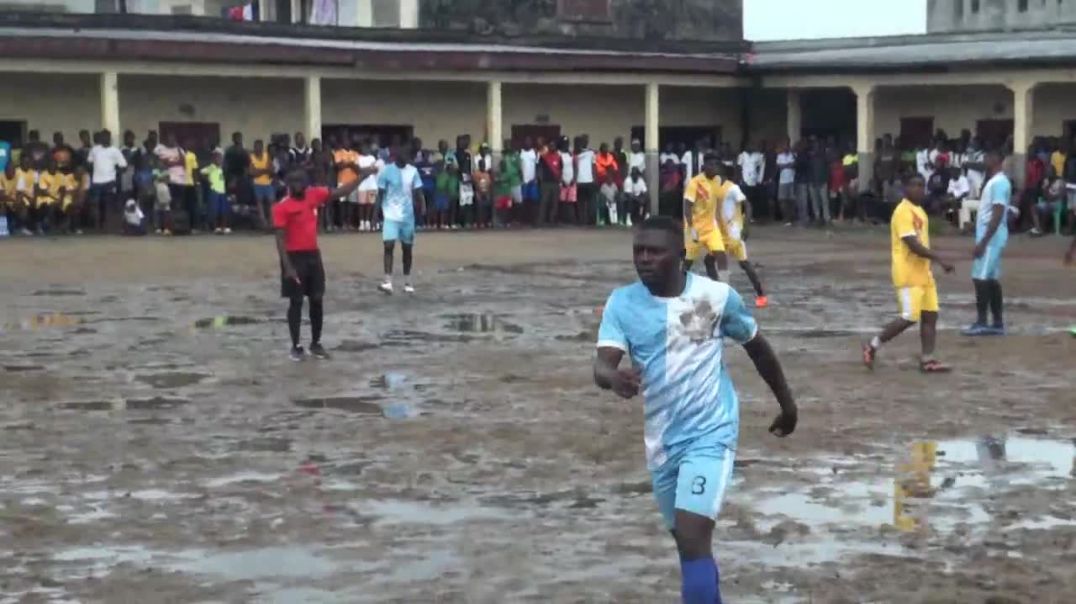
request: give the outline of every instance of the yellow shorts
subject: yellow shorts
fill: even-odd
[[[932,283],[930,285],[910,287],[897,288],[897,295],[901,318],[908,321],[917,322],[921,319],[921,312],[939,312],[939,303],[936,285]]]
[[[745,262],[748,258],[745,244],[742,239],[742,225],[733,223],[726,226],[722,226],[722,234],[727,254],[731,256],[740,262]]]
[[[704,248],[708,254],[726,251],[724,239],[718,229],[713,229],[706,232],[699,232],[699,241],[693,241],[689,230],[685,235],[685,245],[686,259],[690,261],[698,260]]]

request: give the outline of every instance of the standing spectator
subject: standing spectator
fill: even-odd
[[[532,207],[540,207],[540,190],[537,180],[538,153],[530,137],[524,137],[523,148],[520,154],[520,159],[522,182],[522,195],[524,203]],[[537,223],[538,214],[536,213],[528,219],[532,225]],[[528,209],[524,213],[529,213]]]
[[[81,167],[85,168],[88,161],[89,154],[92,148],[93,144],[89,131],[84,129],[79,131],[78,135],[80,143],[80,147],[75,152],[73,160],[73,165],[76,169]]]
[[[624,142],[622,137],[619,136],[614,139],[612,154],[615,160],[615,165],[614,184],[619,187],[627,175],[628,155],[624,147]]]
[[[950,173],[950,177],[947,190],[945,206],[946,214],[952,222],[969,197],[971,190],[970,184],[968,178],[963,174],[959,168],[953,167],[949,169]]]
[[[659,157],[659,166],[663,168],[670,159],[674,161],[674,163],[680,163],[680,156],[675,151],[675,145],[671,142],[667,142],[662,152]]]
[[[253,197],[252,186],[249,173],[250,159],[249,152],[244,148],[242,133],[234,132],[232,136],[232,145],[225,151],[224,156],[223,168],[227,186],[230,194],[234,196],[237,204],[244,206],[249,206]]]
[[[845,218],[844,209],[845,173],[841,155],[838,153],[831,153],[828,158],[829,164],[829,175],[827,205],[837,208],[837,220],[842,222]]]
[[[660,170],[660,183],[659,210],[661,215],[670,216],[683,221],[682,211],[683,207],[682,200],[682,183],[683,175],[682,166],[677,157],[667,157]]]
[[[224,178],[223,165],[223,154],[215,149],[212,153],[211,163],[201,169],[200,173],[207,179],[209,185],[208,202],[208,211],[210,223],[215,234],[231,234],[229,220],[231,209]]]
[[[930,179],[934,172],[934,168],[930,160],[932,150],[928,147],[923,147],[915,152],[915,166],[916,170],[923,179],[925,183],[929,183]]]
[[[641,223],[647,216],[647,208],[649,197],[645,178],[639,168],[632,168],[631,173],[625,181],[623,187],[623,194],[626,213],[624,224],[629,227],[633,226],[633,221]]]
[[[5,174],[9,165],[12,165],[12,159],[11,154],[12,150],[11,143],[8,141],[0,139],[0,175]]]
[[[184,144],[183,150],[185,177],[186,177],[183,193],[183,202],[188,216],[190,231],[195,234],[203,227],[202,204],[200,200],[200,190],[198,177],[199,173],[199,160],[196,152],[194,139],[188,137]]]
[[[607,144],[602,143],[599,148],[599,152],[595,159],[595,173],[597,181],[604,185],[610,183],[617,187],[622,183],[616,182],[621,172],[615,152],[610,152]],[[603,226],[605,223],[605,217],[609,216],[609,212],[602,212],[603,206],[607,208],[607,204],[601,203],[598,208],[598,212],[595,219],[597,226]]]
[[[1047,162],[1043,161],[1042,156],[1037,146],[1033,145],[1028,149],[1026,167],[1024,191],[1019,203],[1019,217],[1029,217],[1034,225],[1036,217],[1036,207],[1039,200],[1043,195],[1042,186],[1047,177]]]
[[[308,178],[312,185],[318,187],[326,187],[332,181],[333,169],[333,154],[325,148],[321,139],[315,137],[311,142],[311,152],[307,167]],[[339,200],[329,200],[322,206],[322,210],[319,214],[321,226],[326,232],[335,230],[336,219],[339,211]]]
[[[290,166],[296,166],[301,167],[306,165],[309,161],[312,155],[313,151],[312,147],[308,146],[303,132],[296,132],[294,136],[294,143],[288,151],[289,156]]]
[[[257,138],[254,142],[250,157],[249,173],[253,181],[253,188],[256,216],[260,229],[269,230],[271,208],[276,198],[274,183],[275,170],[272,157],[265,147],[263,140]]]
[[[747,199],[745,219],[750,222],[753,215],[753,208],[760,200],[761,186],[764,178],[765,162],[765,157],[757,148],[753,142],[748,142],[744,150],[738,157],[736,161],[741,177],[742,190]]]
[[[74,158],[75,152],[73,148],[64,142],[64,138],[62,132],[55,132],[53,136],[53,147],[51,153],[51,159],[56,165],[58,171],[65,174],[69,174],[73,172]]]
[[[117,168],[124,168],[128,165],[121,152],[112,144],[111,133],[106,129],[98,133],[98,144],[94,145],[89,154],[88,161],[92,166],[92,177],[89,192],[89,202],[91,206],[91,211],[95,217],[94,224],[99,231],[114,211],[119,219],[122,205],[117,204]]]
[[[503,181],[508,188],[511,201],[508,210],[505,214],[502,224],[506,226],[512,222],[522,223],[525,218],[522,213],[523,205],[521,162],[519,151],[513,144],[511,140],[507,139],[504,142],[504,154],[502,159],[501,170],[498,175],[503,177]]]
[[[451,228],[451,208],[458,203],[458,198],[460,189],[458,167],[454,155],[448,152],[447,141],[441,141],[438,146],[443,147],[441,164],[436,179],[436,191],[434,201],[434,209],[436,216],[436,225],[438,229]]]
[[[796,172],[795,168],[796,156],[791,148],[788,138],[780,144],[776,158],[776,165],[779,173],[778,180],[778,192],[777,197],[780,204],[782,217],[787,226],[791,226],[795,220],[796,180]]]
[[[340,147],[334,151],[334,165],[337,176],[337,188],[346,188],[350,191],[347,197],[340,199],[341,228],[345,230],[355,230],[364,226],[357,221],[359,194],[355,187],[346,187],[358,178],[358,170],[359,154],[353,148],[354,140],[345,132],[340,143]]]
[[[557,213],[557,220],[569,224],[578,222],[579,206],[577,202],[577,192],[575,172],[575,157],[566,135],[559,140],[557,145],[561,161],[561,180]],[[579,139],[576,139],[576,148],[580,143]]]
[[[797,144],[794,163],[796,200],[798,222],[799,226],[805,226],[810,222],[811,176],[811,163],[810,150],[807,146],[807,142],[801,139]]]
[[[598,212],[598,184],[595,177],[595,165],[596,157],[594,152],[590,147],[589,134],[582,134],[579,139],[579,149],[576,155],[576,175],[578,204],[577,208],[580,225],[596,224]]]
[[[25,155],[30,161],[30,166],[35,170],[39,172],[43,170],[47,167],[49,152],[48,146],[40,140],[40,133],[36,130],[32,130],[28,132],[28,139],[22,150],[22,155]]]
[[[550,224],[555,225],[563,167],[560,152],[552,144],[541,155],[538,168],[538,178],[541,195],[537,224],[542,225]]]
[[[628,178],[633,170],[638,169],[640,173],[645,175],[646,167],[646,156],[639,139],[633,139],[631,142],[631,151],[628,155],[625,179]]]
[[[413,164],[418,171],[423,190],[423,197],[431,204],[428,213],[420,217],[419,228],[422,229],[430,225],[435,218],[435,209],[433,205],[435,201],[437,168],[433,161],[433,154],[421,148],[421,139],[415,138],[412,142],[412,149],[415,149]]]
[[[970,195],[971,199],[978,199],[985,181],[985,155],[978,137],[972,137],[965,151],[964,166],[971,190]]]
[[[1068,155],[1068,146],[1066,142],[1053,136],[1051,143],[1052,152],[1050,156],[1050,165],[1054,168],[1054,172],[1059,178],[1065,173],[1065,166]]]
[[[1032,214],[1033,226],[1030,234],[1037,236],[1044,235],[1043,222],[1049,224],[1055,214],[1058,218],[1053,226],[1056,232],[1060,233],[1061,212],[1065,206],[1065,182],[1059,178],[1052,164],[1048,169],[1047,175],[1040,187],[1041,195]]]
[[[864,206],[861,202],[859,179],[859,158],[853,143],[848,143],[845,148],[845,152],[842,158],[842,163],[844,183],[844,188],[842,192],[842,213],[847,220],[858,220],[865,223],[866,218]]]
[[[493,169],[493,157],[490,145],[484,141],[480,146],[478,154],[474,156],[473,174],[476,202],[476,227],[481,228],[491,228],[493,219],[493,201],[492,197],[493,191],[492,175]]]
[[[137,193],[134,176],[136,165],[136,158],[139,148],[136,142],[135,132],[128,130],[124,132],[123,141],[123,146],[120,150],[124,157],[128,166],[121,171],[119,187],[121,199],[126,200],[137,199]],[[145,214],[140,212],[143,218]],[[125,213],[126,211],[126,201],[125,203]]]
[[[358,227],[360,231],[374,231],[376,222],[377,200],[379,194],[378,185],[378,176],[386,164],[374,149],[372,142],[368,141],[361,144],[357,164],[360,170],[373,170],[360,184],[358,190]]]
[[[820,141],[812,136],[808,156],[810,175],[809,192],[814,219],[821,225],[826,225],[831,222],[827,191],[827,186],[829,178],[829,166],[827,160],[826,150],[821,147]]]
[[[458,206],[454,208],[452,219],[453,225],[464,226],[470,226],[474,207],[473,157],[470,151],[471,139],[469,134],[457,135],[455,152],[460,182],[460,192],[458,200]]]
[[[899,169],[899,154],[894,147],[891,134],[885,134],[882,139],[881,144],[875,158],[874,169],[874,184],[871,189],[883,198],[887,197],[887,187],[891,184]]]
[[[169,188],[170,198],[178,203],[182,203],[185,185],[187,181],[185,154],[178,144],[174,133],[167,133],[164,138],[164,143],[157,146],[154,150],[159,166],[167,175],[166,183]]]
[[[505,141],[505,151],[494,177],[493,194],[494,204],[493,227],[502,228],[509,225],[511,208],[513,207],[513,186],[507,173],[508,169],[507,157],[511,153],[510,146],[510,141]]]
[[[777,221],[779,217],[780,209],[777,203],[777,181],[778,177],[777,160],[777,152],[775,146],[771,143],[764,140],[762,143],[762,151],[764,158],[764,163],[762,184],[760,196],[767,207],[769,216],[772,220]]]
[[[154,172],[154,181],[156,196],[155,209],[157,216],[157,223],[159,227],[156,234],[168,236],[172,236],[172,189],[169,182],[169,175],[166,168],[162,167],[159,160],[157,161],[158,168]]]

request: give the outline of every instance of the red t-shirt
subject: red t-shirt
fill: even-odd
[[[328,201],[330,192],[327,187],[308,187],[301,199],[290,196],[286,197],[274,206],[272,210],[274,228],[284,229],[285,249],[290,252],[307,251],[318,251],[317,236],[317,210]]]

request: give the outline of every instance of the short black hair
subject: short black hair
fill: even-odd
[[[681,223],[673,218],[666,216],[652,216],[637,225],[638,230],[643,231],[662,231],[672,235],[679,239],[683,239],[683,227]]]
[[[720,161],[720,157],[715,153],[711,152],[706,152],[703,157],[703,163],[714,161]]]
[[[987,150],[983,157],[989,157],[994,156],[998,161],[1003,161],[1005,157],[1005,153],[999,149],[993,149]]]

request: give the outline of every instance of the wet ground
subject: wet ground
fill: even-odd
[[[387,298],[376,292],[380,244],[374,236],[328,236],[323,245],[329,279],[325,342],[335,356],[330,362],[289,363],[273,244],[269,238],[8,240],[0,247],[0,602],[675,602],[679,587],[677,559],[651,499],[641,446],[641,403],[621,401],[592,387],[589,369],[599,306],[613,286],[633,278],[627,233],[420,234],[418,295]],[[1076,342],[1065,329],[1076,322],[1076,273],[1059,265],[1065,241],[1014,239],[1006,258],[1009,337],[968,341],[955,333],[973,314],[968,260],[939,280],[943,307],[939,352],[957,369],[950,375],[923,377],[914,367],[917,338],[911,333],[886,348],[873,375],[859,365],[858,342],[896,311],[888,279],[887,234],[881,231],[793,232],[768,227],[749,243],[773,303],[757,316],[780,354],[802,410],[800,429],[780,442],[764,432],[777,407],[742,352],[727,357],[745,404],[736,476],[715,537],[725,594],[735,602],[1065,602],[1076,588]],[[969,239],[938,237],[936,246],[969,259]]]

